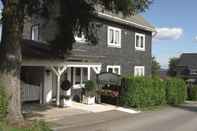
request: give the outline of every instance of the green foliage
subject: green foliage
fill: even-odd
[[[7,113],[8,100],[5,89],[1,82],[0,83],[0,120],[2,120],[6,117]]]
[[[185,84],[184,80],[175,78],[171,78],[165,81],[166,93],[166,100],[168,104],[175,105],[179,104],[184,103],[184,100],[185,102],[187,96],[187,92],[186,83]]]
[[[95,96],[96,92],[96,89],[97,85],[95,81],[91,80],[87,81],[85,83],[85,95],[88,96]]]
[[[175,57],[173,58],[171,58],[169,62],[169,66],[168,75],[172,77],[175,77],[177,75],[176,71],[176,67],[179,59]]]
[[[11,127],[7,124],[4,122],[0,123],[0,131],[52,131],[45,122],[41,121],[35,121],[32,126],[33,127],[27,128],[28,127],[24,128],[17,128]]]
[[[126,85],[126,89],[125,94],[124,92],[122,97],[121,95],[121,103],[126,106],[134,107],[139,108],[143,108],[148,107],[161,105],[165,104],[165,88],[163,83],[159,78],[141,77],[127,77],[129,78],[124,78],[125,84],[123,85]]]
[[[190,100],[197,101],[197,86],[193,86],[191,89],[191,93],[189,97]]]
[[[32,129],[31,127],[30,131],[52,131],[44,121],[35,121],[33,124]]]
[[[155,57],[152,57],[152,68],[151,66],[152,70],[151,68],[152,74],[152,76],[158,76],[160,73],[160,64],[156,61]]]

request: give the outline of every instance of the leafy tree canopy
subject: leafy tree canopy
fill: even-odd
[[[95,6],[98,5],[102,5],[104,9],[112,11],[117,13],[121,12],[126,16],[145,11],[149,6],[152,2],[152,0],[14,0],[18,7],[16,13],[16,17],[21,17],[21,20],[24,20],[23,17],[30,16],[30,17],[33,15],[40,16],[43,18],[50,19],[54,19],[57,21],[58,25],[58,33],[53,41],[48,42],[52,44],[53,48],[59,53],[61,53],[69,50],[72,49],[72,43],[75,42],[74,35],[76,34],[80,34],[83,32],[86,37],[86,39],[92,43],[96,44],[97,43],[97,39],[95,29],[99,26],[92,22],[92,18],[96,15],[96,11]],[[51,18],[51,10],[53,10],[54,2],[60,3],[60,9],[58,17],[54,18],[55,17]],[[6,0],[1,0],[1,1],[5,7],[6,1]],[[4,16],[5,18],[8,12],[4,12]]]
[[[179,58],[173,57],[175,58],[171,58],[169,62],[169,66],[168,75],[174,77],[177,75],[176,70],[176,68]]]
[[[160,66],[159,61],[158,63],[155,57],[152,57],[152,75],[155,76],[159,75],[160,71]]]

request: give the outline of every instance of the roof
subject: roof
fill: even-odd
[[[22,55],[23,59],[41,59],[39,60],[48,59],[61,59],[61,57],[54,53],[50,47],[51,46],[49,46],[45,43],[38,41],[36,41],[24,39],[22,41]]]
[[[181,55],[179,61],[178,62],[178,66],[183,66],[193,68],[197,68],[197,53],[185,53]]]
[[[144,17],[138,14],[131,16],[127,17],[123,15],[120,12],[119,14],[110,12],[105,10],[101,10],[103,9],[99,7],[97,7],[98,15],[100,18],[104,18],[104,19],[120,23],[134,27],[148,31],[155,32],[156,32],[156,31],[155,27],[146,20],[145,19]]]

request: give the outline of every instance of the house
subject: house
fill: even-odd
[[[177,64],[176,69],[175,68],[176,72],[177,76],[178,76],[188,81],[189,82],[196,83],[197,81],[197,53],[183,53],[180,57]]]
[[[55,37],[56,26],[53,21],[48,22],[48,24],[43,24],[39,19],[31,19],[31,21],[26,22],[24,26],[24,37],[22,53],[23,55],[22,71],[21,75],[22,85],[22,97],[23,101],[38,101],[43,104],[48,103],[55,99],[57,105],[60,105],[61,87],[60,89],[61,81],[68,79],[72,84],[72,89],[66,92],[68,95],[72,95],[74,101],[80,101],[81,97],[80,95],[83,84],[86,80],[96,79],[96,74],[103,72],[112,72],[121,75],[125,75],[146,76],[151,75],[151,62],[152,54],[151,56],[152,33],[155,32],[155,28],[150,24],[141,16],[137,15],[126,18],[119,14],[115,14],[102,10],[98,10],[98,14],[95,19],[95,21],[103,25],[98,29],[98,44],[88,44],[86,41],[84,36],[76,36],[76,43],[73,44],[73,49],[68,57],[65,58],[57,56],[53,52],[53,50],[45,43]]]

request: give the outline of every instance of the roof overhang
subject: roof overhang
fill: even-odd
[[[73,62],[61,60],[51,60],[53,61],[47,60],[23,60],[22,65],[23,66],[28,66],[43,67],[47,67],[58,66],[56,67],[60,66],[75,67],[82,67],[80,68],[87,67],[93,67],[102,66],[102,63],[88,62]]]
[[[108,20],[112,20],[116,22],[117,22],[131,26],[133,26],[137,28],[152,32],[157,32],[155,28],[153,28],[139,24],[131,21],[127,20],[114,16],[104,13],[100,12],[96,13],[99,15],[97,16]]]

